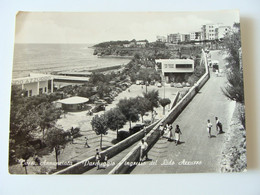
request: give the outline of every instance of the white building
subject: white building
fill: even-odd
[[[52,75],[40,74],[30,73],[30,76],[21,78],[13,79],[12,81],[12,85],[16,85],[21,87],[22,90],[25,90],[25,92],[24,96],[30,97],[31,96],[47,93],[52,93],[53,91],[53,77]]]
[[[190,35],[190,41],[201,41],[202,37],[201,36],[201,32],[191,32]]]
[[[172,81],[174,81],[174,75],[178,74],[187,73],[193,73],[194,71],[194,60],[188,59],[156,59],[155,61],[157,65],[156,68],[156,70],[161,72],[162,81],[163,80],[164,80],[168,83]]]
[[[205,24],[207,25],[203,25],[201,29],[202,33],[202,40],[213,40],[217,39],[216,29],[219,27],[219,24]]]
[[[156,40],[159,42],[166,42],[166,37],[164,36],[156,36]]]
[[[167,35],[167,41],[168,43],[177,44],[181,41],[181,34],[179,33],[174,33],[176,34],[171,34]]]
[[[216,30],[216,35],[218,39],[222,39],[227,35],[230,33],[231,29],[231,27],[229,26],[219,26]]]

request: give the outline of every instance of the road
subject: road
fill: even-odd
[[[226,134],[217,135],[215,125],[215,116],[218,116],[223,125],[223,130],[227,133],[235,104],[224,96],[221,90],[226,80],[224,74],[218,77],[211,70],[211,77],[200,91],[175,121],[173,124],[174,129],[177,123],[182,131],[181,140],[181,144],[176,146],[174,142],[169,142],[164,138],[160,138],[154,146],[149,152],[148,156],[151,161],[145,161],[146,166],[140,165],[136,166],[130,174],[141,174],[146,173],[150,174],[165,173],[187,173],[210,172],[220,172],[220,162],[223,144],[225,139],[227,139]],[[220,68],[224,70],[224,55],[217,51],[212,51],[211,56],[212,60],[218,60],[220,63]],[[213,137],[209,138],[206,128],[208,119],[210,119],[213,125],[212,132]]]

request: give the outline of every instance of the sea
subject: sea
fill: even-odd
[[[107,57],[99,57],[93,54],[94,51],[93,44],[15,44],[14,51],[13,67],[12,78],[19,78],[28,76],[30,72],[37,73],[50,73],[62,71],[77,71],[82,72],[96,69],[106,67],[121,65],[126,65],[131,59],[129,58]]]

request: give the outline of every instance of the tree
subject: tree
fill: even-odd
[[[138,113],[141,115],[142,121],[143,124],[143,117],[145,114],[145,113],[149,111],[149,102],[147,102],[147,100],[143,97],[138,96],[136,99],[136,107],[138,111]]]
[[[107,84],[102,82],[98,82],[97,89],[97,93],[100,98],[104,98],[103,97],[108,95],[110,93],[111,89]]]
[[[233,28],[237,29],[228,35],[224,37],[224,39],[223,43],[225,47],[225,51],[227,52],[228,56],[226,60],[230,69],[229,74],[228,72],[227,77],[228,83],[227,84],[222,90],[225,96],[232,100],[234,100],[238,102],[244,103],[244,92],[243,77],[243,73],[240,60],[240,50],[241,46],[240,33],[240,27],[239,23],[235,23]]]
[[[221,89],[224,95],[230,99],[230,100],[234,100],[237,102],[244,103],[244,89],[243,78],[242,71],[234,70],[233,71],[228,73],[227,76],[228,83],[225,87]]]
[[[51,127],[47,133],[47,137],[46,142],[47,146],[52,150],[54,149],[55,151],[56,165],[56,169],[58,169],[58,157],[60,154],[60,150],[65,147],[66,142],[67,142],[66,138],[66,134],[65,133],[62,129],[55,127]]]
[[[46,130],[54,126],[55,125],[55,121],[59,118],[62,113],[60,109],[55,108],[53,104],[51,103],[46,102],[44,103],[43,103],[38,106],[37,105],[38,115],[39,125],[41,129],[42,133],[42,139],[44,143],[45,130]]]
[[[112,130],[116,131],[117,133],[117,140],[118,138],[118,130],[124,126],[126,122],[126,118],[125,117],[119,109],[120,108],[113,108],[106,112],[105,113],[108,123],[108,127]]]
[[[100,148],[102,151],[102,135],[106,135],[108,130],[108,120],[106,115],[103,114],[99,116],[97,115],[96,115],[93,117],[91,122],[92,128],[98,136],[99,134],[100,136]]]
[[[171,103],[171,100],[168,98],[162,98],[164,99],[160,99],[159,102],[160,104],[163,108],[163,116],[165,113],[165,106]]]
[[[137,110],[136,106],[135,102],[136,104],[136,100],[135,98],[125,99],[127,98],[120,100],[118,104],[117,105],[120,111],[122,112],[126,119],[127,120],[129,121],[130,127],[131,129],[131,122],[135,122],[139,120],[138,110]]]
[[[144,98],[148,101],[148,107],[151,112],[152,116],[151,114],[152,120],[151,120],[153,123],[153,119],[154,115],[153,117],[154,112],[154,108],[155,108],[159,107],[159,103],[158,105],[159,99],[159,94],[158,90],[151,90],[153,91],[149,91],[148,93],[143,93]]]

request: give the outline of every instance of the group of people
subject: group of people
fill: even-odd
[[[169,142],[170,141],[175,141],[175,142],[177,146],[180,142],[180,136],[182,133],[178,124],[176,125],[174,133],[174,139],[173,136],[173,129],[172,124],[166,124],[164,127],[163,124],[160,124],[159,129],[161,133],[161,136],[167,138]]]
[[[105,167],[107,164],[108,160],[108,156],[106,153],[103,159],[102,158],[101,154],[100,154],[98,149],[96,149],[95,160],[97,168],[98,171],[101,167],[104,168],[105,168]],[[105,166],[103,166],[101,165],[105,165]]]
[[[223,124],[219,121],[218,117],[215,117],[216,123],[216,128],[217,134],[219,134],[224,133],[222,125]],[[210,119],[208,119],[207,124],[207,131],[209,135],[208,136],[210,139],[212,137],[211,130],[212,130],[212,126],[213,126],[211,122],[210,123]]]

